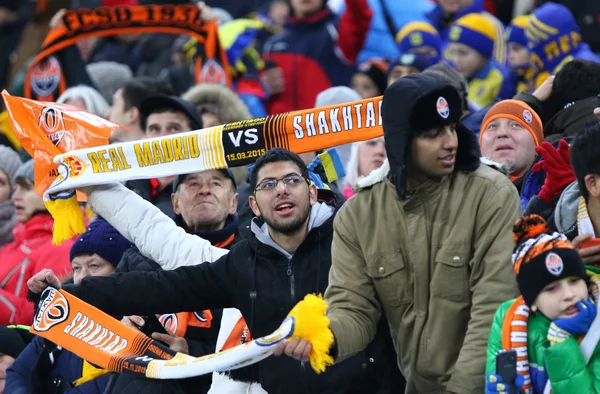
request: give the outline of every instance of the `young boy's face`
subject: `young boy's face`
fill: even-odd
[[[457,70],[464,78],[468,79],[472,77],[485,66],[488,60],[472,48],[460,43],[449,43],[448,49],[452,61],[455,65]]]
[[[508,61],[511,68],[520,67],[524,66],[529,65],[530,61],[530,56],[527,47],[518,44],[513,42],[507,44],[508,50]]]
[[[588,299],[588,289],[585,281],[578,277],[571,277],[553,282],[545,287],[537,297],[531,309],[535,312],[539,311],[551,320],[555,320],[561,318],[569,318],[580,312],[576,306],[577,302]]]

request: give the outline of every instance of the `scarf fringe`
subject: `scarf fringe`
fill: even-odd
[[[84,233],[86,229],[83,213],[79,206],[75,191],[62,196],[62,192],[59,196],[54,196],[43,202],[46,208],[54,219],[52,244],[59,245],[65,241],[72,238],[76,235]]]

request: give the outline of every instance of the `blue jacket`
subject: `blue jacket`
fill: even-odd
[[[469,104],[471,111],[477,111],[493,103],[497,100],[511,99],[516,93],[517,77],[515,73],[511,73],[507,67],[500,65],[493,59],[475,75],[468,80],[469,85],[467,89]]]
[[[573,56],[576,60],[577,59],[592,61],[598,63],[600,62],[600,57],[593,52],[592,51],[589,45],[583,42]]]
[[[32,342],[28,344],[6,373],[6,383],[3,394],[46,394],[54,392],[53,385],[54,378],[59,377],[63,377],[69,384],[82,377],[83,360],[74,354],[66,350],[57,350],[54,352],[55,360],[46,378],[40,377],[42,387],[39,392],[34,392],[32,386],[32,375],[35,371],[40,356],[44,357],[48,356],[46,352],[42,355],[44,348],[43,339],[37,336]],[[103,394],[107,384],[109,375],[106,374],[64,392],[66,394]]]
[[[427,21],[426,14],[432,10],[435,6],[431,1],[425,0],[369,0],[369,5],[373,12],[373,17],[367,35],[365,44],[358,56],[357,60],[359,64],[373,58],[383,58],[394,59],[398,58],[400,54],[395,40],[395,36],[407,23],[417,21]],[[395,33],[391,34],[385,19],[382,5],[382,1],[384,2],[394,25]]]

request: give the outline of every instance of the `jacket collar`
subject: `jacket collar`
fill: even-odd
[[[307,235],[314,230],[319,230],[327,224],[331,222],[335,212],[335,208],[333,205],[322,202],[317,202],[311,209]],[[271,247],[283,254],[286,258],[291,259],[292,255],[274,242],[269,233],[266,223],[259,217],[252,218],[251,226],[251,230],[256,240],[260,243]]]
[[[237,214],[229,215],[226,219],[225,224],[223,229],[211,232],[194,232],[188,231],[181,215],[175,215],[175,221],[178,226],[186,230],[187,233],[194,235],[207,240],[214,246],[224,241],[229,239],[232,235],[236,234],[239,224],[239,220]]]
[[[13,232],[15,241],[20,243],[26,241],[31,240],[45,236],[51,236],[52,234],[53,221],[52,216],[48,213],[38,213],[25,223],[17,223]]]

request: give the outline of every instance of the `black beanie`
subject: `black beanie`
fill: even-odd
[[[0,354],[5,354],[11,357],[16,359],[25,347],[29,341],[24,339],[29,334],[28,331],[17,327],[11,328],[1,325],[0,326]],[[20,331],[24,332],[25,336],[22,335]]]
[[[387,85],[387,71],[388,69],[386,64],[381,61],[371,60],[366,62],[359,65],[358,68],[357,73],[363,74],[370,78],[374,83],[377,87],[381,96],[386,89]]]
[[[456,123],[459,140],[459,147],[457,153],[456,168],[463,164],[462,156],[466,149],[470,150],[471,145],[476,146],[477,142],[472,133],[458,123],[462,115],[462,102],[460,96],[455,88],[433,77],[420,74],[412,74],[398,79],[387,88],[383,95],[382,108],[382,117],[386,150],[390,166],[392,181],[396,187],[400,199],[404,199],[406,192],[406,163],[412,138],[419,135],[428,130]],[[463,144],[463,136],[467,138]],[[480,160],[475,158],[476,164]]]
[[[531,307],[537,297],[547,285],[559,280],[571,277],[578,277],[589,283],[589,279],[583,262],[577,251],[563,234],[555,233],[549,234],[547,225],[543,218],[537,215],[531,215],[518,219],[513,228],[513,235],[517,245],[512,257],[514,270],[517,276],[517,282],[525,303]]]

